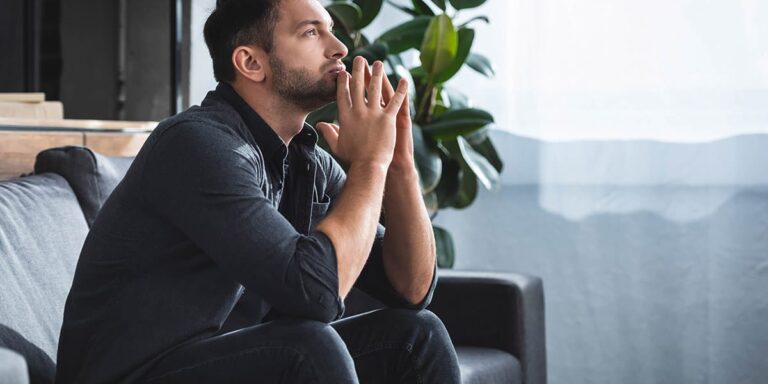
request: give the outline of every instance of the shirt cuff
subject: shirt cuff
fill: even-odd
[[[309,236],[317,240],[317,244],[321,249],[320,255],[322,259],[323,264],[327,266],[331,270],[332,270],[335,277],[335,289],[333,290],[335,294],[336,303],[338,310],[336,318],[334,320],[340,319],[343,315],[345,310],[345,305],[338,292],[339,287],[338,272],[338,264],[336,252],[332,242],[325,234],[319,231],[314,231],[309,234]]]

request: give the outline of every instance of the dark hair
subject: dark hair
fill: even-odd
[[[208,18],[204,27],[204,38],[213,62],[214,78],[220,82],[232,82],[235,77],[235,71],[230,58],[235,48],[242,45],[255,44],[266,52],[270,52],[273,47],[273,37],[274,29],[278,19],[278,5],[281,0],[218,0],[215,9]]]

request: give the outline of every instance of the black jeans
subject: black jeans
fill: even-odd
[[[447,331],[438,317],[428,310],[381,309],[340,320],[329,324],[308,320],[284,318],[211,338],[180,348],[158,362],[147,375],[147,383],[366,383],[460,383],[458,360]]]

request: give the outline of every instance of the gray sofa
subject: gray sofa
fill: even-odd
[[[101,156],[83,147],[62,147],[43,151],[36,157],[35,174],[0,182],[0,383],[52,383],[55,371],[56,350],[65,299],[72,280],[79,251],[90,226],[103,202],[125,173],[132,159]],[[457,348],[464,383],[511,383],[542,384],[546,382],[546,372],[543,287],[540,278],[508,273],[477,272],[442,270],[430,309],[443,320]],[[346,317],[378,307],[378,303],[360,291],[354,290],[346,300]]]

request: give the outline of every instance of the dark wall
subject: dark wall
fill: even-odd
[[[0,48],[2,48],[3,56],[0,60],[0,92],[27,92],[34,91],[38,86],[39,81],[38,72],[39,40],[40,29],[39,16],[39,0],[2,0],[0,4]]]
[[[117,115],[118,73],[117,69],[118,37],[118,1],[66,0],[61,0],[61,35],[62,53],[61,100],[64,105],[65,118],[115,119]]]
[[[149,120],[160,120],[171,114],[171,93],[173,81],[171,67],[172,51],[171,16],[176,0],[1,0],[0,5],[0,47],[4,55],[0,63],[0,92],[45,92],[48,100],[62,100],[66,118]],[[180,73],[186,66],[181,62],[178,66]]]
[[[170,101],[171,97],[171,50],[170,15],[171,9],[168,1],[146,0],[128,0],[126,10],[126,39],[126,78],[125,91],[126,101],[124,113],[122,117],[129,120],[159,120],[168,116],[171,112]]]

